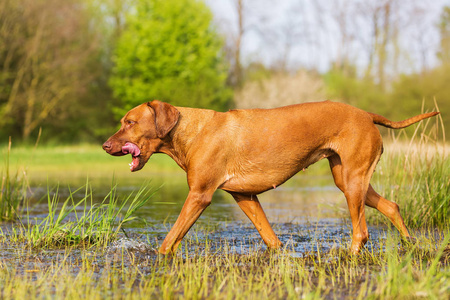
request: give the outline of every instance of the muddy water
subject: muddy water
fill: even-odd
[[[293,256],[301,256],[312,251],[326,251],[333,247],[347,247],[351,240],[351,227],[346,202],[342,193],[334,186],[331,176],[309,176],[299,174],[282,186],[260,195],[259,199],[274,230],[284,245],[290,249]],[[158,247],[177,218],[188,192],[186,181],[184,174],[173,174],[166,176],[159,174],[153,178],[149,185],[158,190],[148,203],[136,213],[146,222],[136,221],[125,225],[125,233],[129,239],[123,239],[112,245],[110,250],[140,247],[146,251]],[[266,249],[257,231],[238,206],[230,195],[222,191],[216,191],[211,204],[187,235],[197,242],[189,244],[184,243],[181,247],[191,247],[194,251],[202,248],[208,239],[214,251],[214,242],[221,246],[226,245],[229,252],[244,253],[249,251]],[[48,211],[47,202],[45,200],[35,204],[29,212],[30,219],[43,219]],[[138,189],[142,182],[124,185],[119,182],[117,190],[119,197],[125,197]],[[111,188],[103,185],[93,185],[93,194],[97,201],[101,201]],[[385,235],[383,228],[369,227],[371,237],[375,240]],[[34,196],[37,200],[48,192],[41,186],[34,188]],[[10,231],[14,224],[0,224],[0,228],[5,232]],[[60,187],[58,193],[64,200],[68,193],[67,189]],[[3,249],[2,254],[3,258],[8,257],[8,249]],[[84,196],[84,190],[81,190],[75,198]],[[367,247],[373,247],[370,242]]]

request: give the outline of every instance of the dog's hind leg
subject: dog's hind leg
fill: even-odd
[[[365,217],[365,208],[364,206],[365,202],[364,200],[366,196],[368,185],[368,181],[364,178],[366,174],[362,173],[355,173],[348,175],[348,182],[344,193],[347,200],[348,207],[350,212],[353,230],[351,250],[353,254],[359,253],[360,250],[368,240],[369,236],[368,230]]]
[[[370,184],[369,185],[365,199],[365,205],[376,209],[388,218],[400,232],[404,237],[409,238],[410,236],[400,213],[399,208],[397,204],[384,198],[377,193]],[[344,181],[342,177],[342,166],[340,158],[337,154],[328,158],[335,182],[338,187],[341,191],[345,193]]]
[[[375,191],[371,185],[370,185],[366,196],[365,203],[368,206],[376,209],[388,218],[400,232],[403,236],[409,238],[410,236],[407,229],[405,225],[402,217],[400,214],[399,208],[397,204],[386,199],[381,196]]]
[[[258,231],[268,248],[276,249],[282,246],[281,242],[276,235],[271,227],[263,210],[256,195],[248,195],[236,193],[230,193],[234,198],[239,206],[242,210],[252,222]]]
[[[336,154],[328,158],[336,186],[343,192],[346,198],[351,218],[353,230],[352,238],[351,251],[352,253],[357,254],[367,241],[369,237],[369,235],[365,218],[365,210],[364,206],[370,178],[373,171],[374,166],[369,166],[366,168],[362,166],[353,169],[345,168],[339,156]]]

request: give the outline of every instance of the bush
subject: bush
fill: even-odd
[[[127,27],[120,38],[113,60],[115,65],[110,83],[116,97],[122,102],[120,107],[116,107],[116,113],[121,116],[129,109],[146,101],[156,99],[169,102],[175,105],[198,107],[207,107],[220,110],[227,107],[231,98],[231,92],[225,85],[227,71],[221,51],[223,43],[211,25],[212,14],[205,4],[199,1],[191,0],[139,0],[135,12],[128,15]]]

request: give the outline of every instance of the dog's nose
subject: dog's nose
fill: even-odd
[[[106,151],[110,150],[111,148],[111,143],[110,141],[106,141],[103,145],[102,148]]]

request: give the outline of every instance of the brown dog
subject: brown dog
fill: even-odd
[[[272,229],[258,200],[256,195],[279,186],[299,171],[324,158],[328,159],[336,186],[345,194],[350,212],[353,229],[351,251],[356,254],[366,242],[369,236],[365,219],[364,205],[375,208],[390,219],[404,237],[410,237],[397,205],[376,193],[369,182],[383,150],[381,135],[375,124],[396,129],[405,127],[439,113],[435,112],[420,115],[401,122],[392,122],[385,118],[345,104],[328,101],[295,105],[272,109],[233,110],[223,113],[210,110],[179,107],[155,100],[133,108],[121,120],[122,128],[104,143],[103,149],[112,155],[132,154],[131,171],[141,170],[153,153],[164,153],[172,157],[187,174],[189,193],[177,221],[166,237],[159,251],[164,254],[174,252],[184,236],[209,204],[216,189],[223,189],[232,195],[240,207],[253,223],[269,248],[278,248],[282,244]]]

